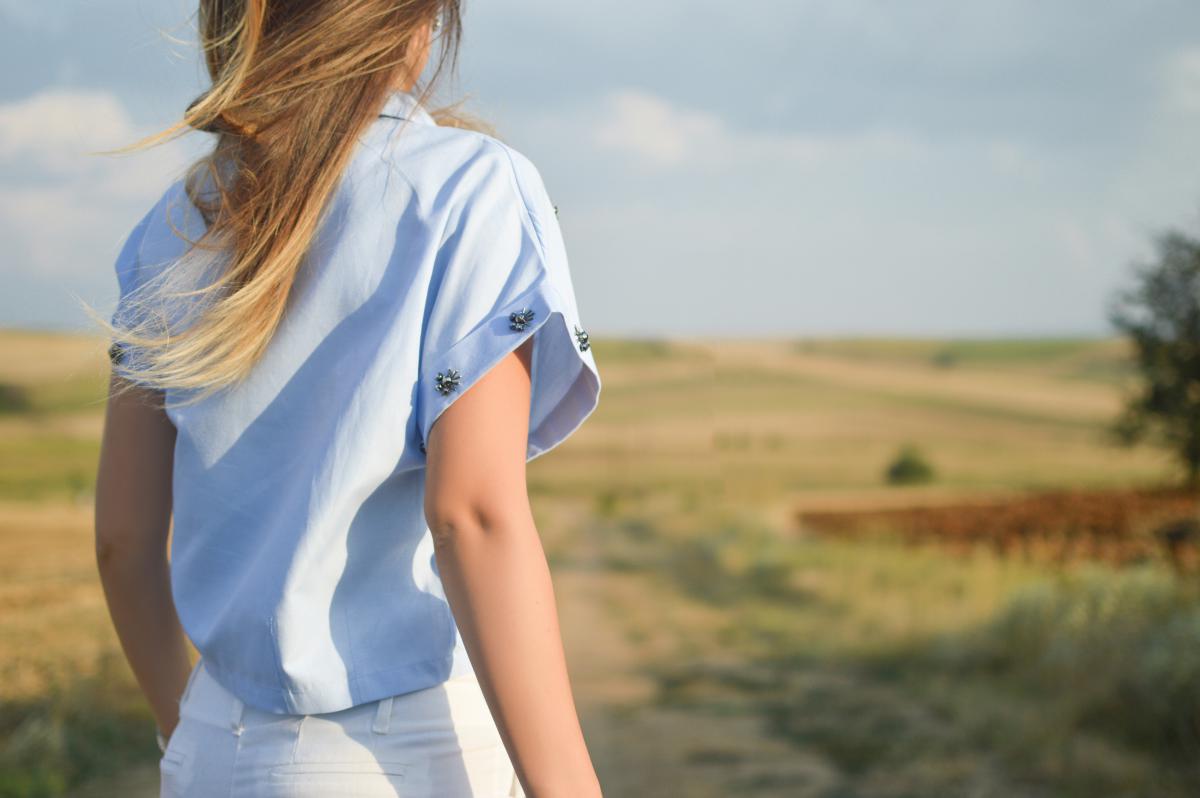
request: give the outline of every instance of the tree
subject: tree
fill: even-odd
[[[1127,446],[1153,436],[1171,448],[1186,471],[1188,487],[1200,486],[1200,241],[1172,229],[1155,237],[1157,257],[1152,263],[1136,265],[1134,285],[1116,296],[1108,314],[1115,327],[1130,337],[1134,348],[1134,359],[1142,379],[1138,390],[1128,401],[1112,430]]]

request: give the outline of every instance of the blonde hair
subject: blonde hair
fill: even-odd
[[[413,83],[413,92],[423,105],[447,63],[455,67],[461,34],[460,0],[199,0],[199,37],[212,84],[173,126],[113,152],[125,152],[160,144],[196,128],[216,134],[214,149],[189,167],[184,180],[187,195],[208,226],[194,242],[172,223],[172,230],[189,244],[184,255],[137,287],[123,302],[131,322],[114,325],[89,308],[88,313],[106,329],[114,372],[127,380],[118,393],[139,381],[148,387],[193,390],[185,405],[244,378],[261,356],[284,315],[292,286],[361,132],[375,119],[400,76]],[[432,79],[418,92],[410,52],[440,15],[440,53]],[[486,123],[457,109],[461,102],[430,112],[437,124],[495,133]]]

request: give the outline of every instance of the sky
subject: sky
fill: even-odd
[[[492,121],[501,138],[534,161],[558,207],[580,312],[593,336],[1096,335],[1112,333],[1105,308],[1138,264],[1154,257],[1153,237],[1168,228],[1200,232],[1200,5],[1191,0],[971,0],[749,0],[735,4],[707,0],[466,2],[460,64],[437,99],[468,98],[467,108]],[[208,140],[202,133],[135,155],[91,155],[171,124],[207,83],[193,39],[195,0],[0,0],[0,300],[0,325],[92,330],[75,296],[105,312],[117,300],[113,260],[129,230]]]

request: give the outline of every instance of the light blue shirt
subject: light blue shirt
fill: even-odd
[[[436,418],[486,371],[532,335],[534,342],[528,459],[544,454],[568,437],[597,406],[601,382],[577,306],[556,209],[535,166],[514,148],[480,132],[438,126],[412,94],[395,90],[362,137],[294,286],[287,315],[246,381],[184,408],[175,389],[165,391],[166,412],[178,430],[173,473],[172,594],[183,625],[214,678],[250,705],[281,713],[323,713],[438,684],[471,668],[441,584],[423,508],[425,441]],[[180,255],[185,246],[167,220],[195,238],[204,228],[179,179],[130,233],[115,264],[122,296],[111,318],[120,326],[128,294]]]

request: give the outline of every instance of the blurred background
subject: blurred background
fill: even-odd
[[[599,410],[567,444],[530,466],[534,506],[553,570],[577,701],[606,796],[1182,796],[1200,793],[1200,528],[1196,502],[1200,452],[1200,206],[1200,6],[1187,2],[780,0],[580,4],[517,0],[467,5],[461,64],[437,99],[460,99],[537,164],[561,214],[579,304],[605,384]],[[208,142],[201,133],[134,156],[92,155],[171,124],[206,84],[195,47],[193,2],[0,0],[0,604],[0,796],[156,796],[154,723],[119,652],[94,568],[90,514],[108,374],[105,348],[77,301],[108,311],[118,295],[112,264],[129,229]]]

